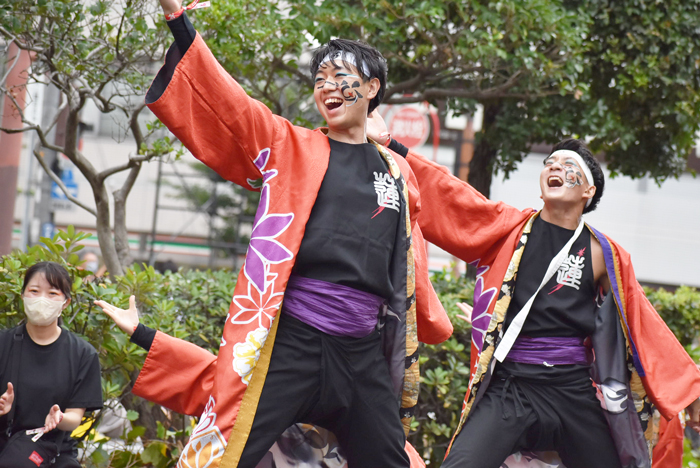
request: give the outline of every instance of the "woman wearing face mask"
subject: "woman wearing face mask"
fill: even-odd
[[[59,445],[59,455],[55,460],[55,467],[78,467],[76,444],[69,434],[78,427],[86,410],[95,410],[102,407],[102,395],[98,354],[90,344],[61,326],[59,321],[62,311],[70,304],[72,282],[67,270],[56,262],[40,262],[27,269],[21,291],[27,321],[12,329],[0,332],[0,390],[5,392],[0,398],[0,453],[4,446],[10,433],[34,429],[44,433],[40,439],[42,444],[47,442]],[[14,405],[14,415],[10,411]],[[9,416],[13,419],[10,425]]]

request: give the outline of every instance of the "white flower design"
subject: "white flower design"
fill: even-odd
[[[251,331],[247,334],[245,342],[235,344],[233,348],[233,368],[236,373],[240,375],[244,384],[248,385],[252,376],[252,372],[260,356],[261,350],[270,331],[266,328],[261,327]]]
[[[247,295],[238,295],[233,297],[233,302],[239,309],[231,319],[231,323],[239,325],[248,324],[257,320],[258,327],[269,329],[270,325],[280,306],[284,295],[282,292],[274,292],[274,284],[277,274],[271,274],[266,277],[267,285],[262,292],[251,283],[250,281],[247,286]]]

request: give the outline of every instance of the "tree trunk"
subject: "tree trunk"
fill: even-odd
[[[115,247],[119,262],[122,267],[126,268],[133,262],[128,241],[128,231],[126,227],[126,201],[131,190],[139,174],[141,167],[141,163],[130,169],[128,177],[121,188],[113,192],[114,202],[114,231]]]
[[[493,173],[493,163],[497,156],[499,148],[497,142],[493,142],[489,141],[490,130],[495,124],[500,107],[498,103],[485,104],[483,121],[481,130],[477,145],[475,147],[474,154],[469,166],[469,170],[468,183],[486,197],[490,198],[490,189]]]
[[[123,269],[118,256],[110,226],[110,211],[108,195],[104,183],[98,186],[92,185],[97,214],[96,221],[98,240],[104,263],[111,276],[119,276],[123,275]]]

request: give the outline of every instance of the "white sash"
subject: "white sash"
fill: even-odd
[[[495,351],[494,356],[499,362],[503,362],[518,336],[529,313],[531,307],[537,295],[544,286],[551,278],[568,256],[568,254],[574,242],[580,235],[584,226],[583,218],[581,219],[578,226],[573,235],[557,254],[551,261],[539,287],[517,314],[509,326]]]

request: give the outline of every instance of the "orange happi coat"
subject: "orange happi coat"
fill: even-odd
[[[298,127],[271,112],[266,106],[250,97],[216,61],[198,33],[193,43],[182,58],[176,46],[172,48],[147,97],[149,107],[195,156],[226,179],[244,187],[262,192],[244,268],[239,274],[223,335],[218,357],[191,344],[158,332],[132,391],[138,395],[182,413],[202,416],[177,465],[184,467],[207,466],[236,466],[251,427],[273,346],[278,314],[295,257],[301,243],[305,227],[329,163],[330,145],[323,131]],[[399,156],[395,160],[406,183],[415,270],[415,324],[419,341],[436,344],[451,336],[452,326],[429,281],[423,237],[416,222],[420,207],[420,197],[415,180],[407,163]],[[415,466],[423,464],[416,453],[408,448]]]
[[[471,378],[456,434],[461,429],[478,397],[482,384],[487,386],[494,350],[501,336],[506,312],[510,299],[510,282],[514,279],[523,249],[517,248],[523,232],[528,232],[532,221],[538,214],[533,208],[520,211],[504,203],[488,200],[469,185],[453,176],[447,169],[411,152],[407,158],[421,189],[422,208],[418,219],[426,239],[465,261],[478,267],[472,319]],[[666,420],[671,420],[700,395],[700,371],[650,303],[636,279],[629,254],[610,238],[587,225],[603,248],[606,266],[627,345],[627,359],[631,370],[629,383],[649,450],[658,439],[658,428],[646,423],[651,420],[652,404]],[[678,433],[675,421],[669,427]]]

